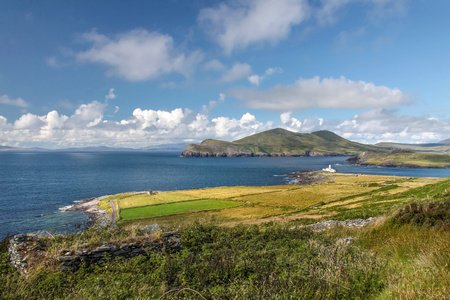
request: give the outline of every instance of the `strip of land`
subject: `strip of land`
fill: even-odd
[[[146,193],[127,193],[110,196],[99,201],[98,206],[112,215],[111,205],[107,201],[115,201],[120,211],[120,219],[116,221],[119,226],[144,225],[157,223],[166,226],[187,226],[196,222],[211,223],[222,226],[233,226],[237,224],[258,224],[270,222],[296,222],[301,225],[330,219],[339,220],[375,217],[381,215],[418,197],[432,197],[441,186],[450,186],[450,178],[425,178],[390,176],[345,174],[309,171],[291,174],[294,182],[304,184],[306,179],[308,185],[287,185],[256,187],[250,186],[222,187],[176,191],[158,192],[150,195]]]

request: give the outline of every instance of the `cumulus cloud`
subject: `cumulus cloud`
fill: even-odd
[[[243,63],[235,63],[231,69],[225,71],[222,76],[221,81],[225,82],[229,82],[239,80],[247,77],[251,72],[251,67],[249,64]]]
[[[7,95],[4,95],[0,96],[0,104],[3,104],[16,106],[25,108],[29,106],[29,103],[25,101],[21,98],[12,99]]]
[[[379,109],[369,110],[345,120],[324,119],[319,117],[303,118],[295,117],[291,112],[281,113],[279,123],[271,121],[261,122],[254,114],[246,113],[239,118],[232,118],[223,116],[210,119],[205,113],[195,113],[188,109],[177,108],[169,111],[136,108],[130,117],[120,121],[104,120],[102,113],[102,103],[94,101],[90,103],[81,105],[70,117],[54,111],[42,116],[27,113],[11,124],[4,117],[0,116],[0,144],[18,146],[23,145],[57,147],[100,145],[131,147],[137,148],[160,144],[198,142],[207,138],[216,138],[232,141],[259,132],[277,127],[285,128],[297,132],[311,132],[319,130],[329,130],[350,140],[366,143],[374,143],[382,141],[407,142],[435,142],[449,138],[450,126],[450,120],[444,120],[428,116],[414,116],[400,115],[394,110]]]
[[[155,32],[149,32],[143,29],[137,29],[111,38],[93,31],[82,35],[82,39],[87,42],[92,44],[91,49],[77,53],[76,58],[80,61],[85,62],[98,63],[107,66],[107,75],[114,76],[119,76],[131,81],[139,81],[157,78],[162,75],[172,73],[177,73],[187,76],[193,71],[194,66],[202,60],[203,54],[199,51],[195,51],[191,53],[182,53],[175,48],[173,38],[168,35]]]
[[[380,109],[374,109],[354,116],[354,118],[346,120],[337,126],[337,129],[344,137],[357,139],[372,143],[383,141],[405,142],[408,143],[415,142],[419,143],[422,142],[437,141],[445,139],[450,131],[450,120],[441,120],[433,117],[400,115],[394,110]]]
[[[103,112],[107,104],[94,101],[90,103],[80,105],[71,116],[60,114],[56,111],[50,111],[47,115],[40,116],[29,113],[23,115],[12,124],[0,115],[0,144],[18,146],[22,145],[55,148],[75,146],[79,147],[93,145],[119,146],[136,148],[162,144],[178,143],[190,141],[198,142],[207,138],[219,138],[227,140],[235,140],[259,132],[273,128],[273,122],[262,122],[257,120],[255,116],[249,113],[244,114],[240,119],[225,117],[220,117],[211,119],[204,113],[195,113],[188,109],[177,108],[169,111],[136,108],[130,117],[120,121],[104,120]],[[221,94],[217,103],[224,101],[225,95]]]
[[[75,112],[67,121],[65,125],[71,128],[84,127],[84,126],[88,127],[92,127],[100,123],[103,117],[104,110],[107,104],[96,101],[94,101],[88,104],[83,104],[78,107]]]
[[[265,42],[276,43],[286,38],[289,34],[292,27],[302,22],[308,16],[308,7],[306,1],[302,0],[252,0],[243,2],[234,2],[230,5],[222,3],[215,7],[207,8],[200,11],[198,19],[200,25],[223,49],[225,53],[229,55],[236,49],[243,49],[251,45]]]
[[[398,88],[389,88],[385,86],[376,86],[372,83],[368,83],[363,81],[353,81],[341,76],[339,79],[314,77],[310,79],[300,79],[292,85],[278,85],[266,91],[251,89],[236,89],[229,92],[229,95],[245,102],[248,107],[281,112],[292,111],[296,111],[308,108],[326,108],[357,109],[381,107],[391,107],[409,102],[409,97],[401,92]]]
[[[33,130],[39,130],[45,123],[37,116],[30,113],[26,113],[28,114],[23,115],[17,120],[14,123],[14,128],[20,130],[24,129]]]
[[[347,139],[363,143],[373,144],[380,142],[419,143],[424,143],[437,142],[445,139],[449,137],[450,127],[450,119],[443,120],[433,117],[400,115],[396,110],[380,109],[373,109],[361,113],[351,118],[341,121],[333,119],[325,119],[318,117],[299,119],[292,117],[290,112],[281,114],[279,127],[298,132],[311,132],[319,130],[329,130]]]

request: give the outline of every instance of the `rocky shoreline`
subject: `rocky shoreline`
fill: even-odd
[[[75,201],[77,204],[62,207],[58,210],[63,211],[81,211],[88,214],[89,218],[87,226],[89,227],[93,226],[97,224],[102,225],[107,225],[111,222],[111,218],[108,213],[103,209],[99,209],[98,205],[101,200],[113,195],[103,195],[105,196],[87,198],[80,200]],[[126,194],[140,194],[147,193],[147,191],[137,191],[133,192],[126,192]]]
[[[111,195],[104,195],[106,196],[86,198],[81,200],[78,200],[76,204],[67,206],[60,208],[60,211],[82,211],[88,214],[89,218],[87,226],[89,227],[99,223],[105,223],[110,221],[110,218],[106,211],[98,207],[98,203],[103,199],[108,197]]]
[[[312,170],[302,170],[304,171],[293,172],[295,173],[286,174],[289,180],[289,184],[296,185],[308,185],[324,183],[328,181],[329,177],[325,175],[322,171]]]

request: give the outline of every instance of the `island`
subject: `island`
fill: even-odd
[[[211,139],[207,139],[199,144],[190,144],[185,147],[181,155],[183,157],[249,157],[272,156],[305,156],[309,157],[320,156],[349,156],[356,155],[364,151],[376,150],[382,152],[385,148],[372,145],[367,145],[350,141],[332,132],[324,130],[310,133],[298,133],[279,128],[277,128],[249,136],[232,142]]]

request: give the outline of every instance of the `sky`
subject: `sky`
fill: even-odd
[[[353,141],[371,144],[379,142],[430,143],[450,138],[450,33],[450,0],[250,0],[246,1],[178,0],[153,1],[135,0],[62,1],[0,0],[0,146],[57,148],[97,146],[143,148],[169,144],[178,145],[198,142],[210,138],[230,141],[277,127],[303,133],[328,130]]]

